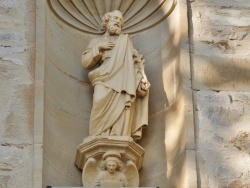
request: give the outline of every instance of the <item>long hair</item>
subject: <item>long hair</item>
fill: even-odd
[[[102,26],[105,31],[107,29],[107,25],[109,21],[110,17],[111,17],[113,12],[120,12],[118,13],[122,15],[122,13],[120,11],[116,10],[114,10],[114,11],[106,13],[103,17],[102,20]],[[123,28],[124,22],[123,18],[122,21],[121,25]]]

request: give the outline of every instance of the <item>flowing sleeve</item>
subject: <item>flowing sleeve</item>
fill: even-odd
[[[82,63],[83,67],[87,68],[85,69],[90,69],[92,68],[101,60],[102,56],[102,51],[101,53],[97,47],[98,41],[98,40],[99,39],[95,38],[91,40],[86,50],[83,52],[82,57]]]

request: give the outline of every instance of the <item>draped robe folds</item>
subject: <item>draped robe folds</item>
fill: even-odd
[[[142,127],[148,125],[148,95],[141,97],[136,96],[136,91],[138,88],[141,80],[145,77],[143,65],[134,62],[133,55],[134,48],[128,34],[121,34],[115,41],[115,47],[111,50],[100,52],[96,45],[99,43],[104,41],[104,36],[92,39],[89,45],[82,55],[82,63],[85,68],[92,68],[98,64],[101,65],[88,73],[91,84],[94,86],[94,94],[93,105],[90,117],[89,130],[90,136],[96,136],[100,135],[107,136],[130,136],[136,139],[140,139],[142,134]]]

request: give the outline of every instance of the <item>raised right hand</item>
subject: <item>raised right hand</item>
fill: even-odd
[[[113,49],[114,45],[115,46],[114,42],[108,41],[110,42],[102,42],[98,44],[97,45],[97,46],[100,51],[104,51]]]

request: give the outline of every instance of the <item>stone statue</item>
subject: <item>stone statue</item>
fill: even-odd
[[[118,152],[108,152],[103,155],[103,160],[101,163],[101,170],[102,170],[98,175],[96,179],[96,186],[110,186],[123,187],[127,187],[127,180],[125,174],[121,172],[122,165],[121,156]]]
[[[139,171],[142,165],[144,153],[144,149],[139,145],[134,142],[142,137],[142,128],[148,125],[148,111],[149,83],[144,71],[144,65],[145,61],[143,57],[134,47],[128,35],[122,33],[122,28],[124,23],[122,13],[116,10],[105,14],[102,20],[103,27],[105,30],[105,34],[91,40],[87,48],[82,55],[82,63],[85,68],[90,69],[89,75],[90,83],[94,86],[93,105],[90,117],[89,128],[89,137],[83,139],[83,143],[78,146],[75,164],[78,168],[82,169],[82,182],[85,187],[91,186],[110,187],[139,187]]]
[[[87,162],[84,167],[83,171],[87,173],[82,173],[82,178],[85,185],[85,186],[89,186],[112,187],[134,187],[138,186],[139,181],[138,183],[139,178],[137,170],[137,168],[133,162],[129,160],[124,163],[122,162],[120,153],[114,150],[109,150],[111,151],[108,151],[102,155],[102,159],[100,163],[98,163],[98,160],[94,158],[89,158]]]
[[[131,136],[135,140],[140,139],[142,135],[142,128],[148,124],[148,98],[149,92],[148,90],[150,85],[144,71],[144,59],[133,46],[132,42],[127,34],[122,34],[123,17],[120,11],[116,10],[105,14],[102,20],[103,27],[105,30],[105,34],[100,37],[91,40],[87,48],[82,55],[82,63],[85,68],[90,69],[95,68],[89,72],[89,78],[91,83],[94,87],[93,104],[90,118],[89,129],[89,136]]]

